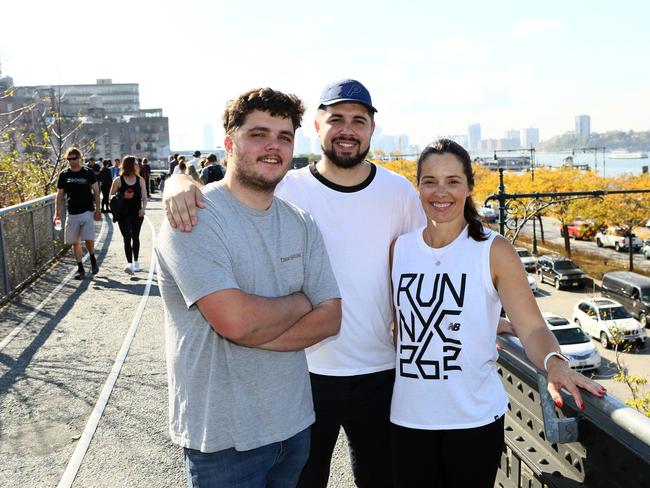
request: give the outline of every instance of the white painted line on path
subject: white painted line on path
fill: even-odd
[[[85,456],[109,399],[129,350],[131,344],[139,326],[150,291],[156,264],[154,249],[155,241],[155,229],[149,218],[145,217],[150,229],[152,237],[151,255],[147,283],[139,305],[114,364],[83,432],[71,457],[57,488],[67,488],[71,487]]]
[[[75,267],[29,314],[24,318],[22,322],[11,331],[0,343],[0,352],[18,335],[25,326],[31,322],[34,318],[42,309],[72,278],[77,273],[77,268]],[[104,216],[96,243],[98,243],[103,240],[106,228],[106,216]],[[82,263],[89,259],[89,255],[87,252],[82,259]]]

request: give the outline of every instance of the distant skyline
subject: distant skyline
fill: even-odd
[[[280,1],[273,4],[254,0],[243,3],[162,0],[158,2],[114,0],[111,4],[61,0],[52,9],[47,2],[27,0],[3,6],[3,27],[0,33],[0,61],[3,75],[11,75],[17,85],[94,83],[99,78],[111,78],[114,83],[139,83],[142,107],[161,108],[170,119],[171,148],[202,147],[207,124],[214,128],[214,145],[222,145],[221,115],[226,101],[251,87],[268,86],[299,95],[308,107],[303,124],[304,136],[314,138],[313,120],[320,91],[325,84],[340,78],[355,77],[368,87],[378,110],[377,121],[385,134],[407,134],[412,144],[423,145],[440,135],[466,134],[469,124],[481,123],[482,138],[502,138],[508,129],[539,128],[541,139],[574,130],[576,114],[590,114],[592,132],[612,130],[650,130],[650,73],[646,61],[650,46],[648,1],[549,1],[542,3],[462,1],[453,3],[419,0],[406,2]],[[47,9],[47,15],[34,15],[40,9]]]

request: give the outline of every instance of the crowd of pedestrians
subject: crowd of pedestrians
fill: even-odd
[[[68,164],[59,176],[57,202],[54,219],[61,222],[63,199],[68,207],[64,233],[64,242],[71,245],[79,268],[74,278],[83,279],[86,274],[82,262],[81,240],[85,242],[90,255],[92,273],[96,274],[99,270],[94,253],[94,226],[91,219],[100,220],[101,213],[113,213],[113,221],[117,223],[124,240],[124,253],[127,262],[123,271],[130,275],[142,270],[139,260],[140,241],[139,237],[148,201],[156,188],[163,189],[165,178],[180,173],[189,175],[198,186],[222,179],[226,170],[218,162],[214,153],[202,158],[200,151],[195,151],[191,160],[185,163],[185,157],[177,154],[170,156],[169,170],[154,177],[147,158],[137,158],[129,154],[122,159],[98,158],[91,157],[84,160],[81,150],[75,146],[66,151],[65,158]],[[111,210],[110,199],[117,199],[120,203]]]

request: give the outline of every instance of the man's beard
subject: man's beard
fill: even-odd
[[[286,172],[281,174],[276,180],[266,180],[254,174],[244,166],[240,166],[234,165],[236,179],[243,185],[251,189],[267,193],[272,193],[276,187],[283,178]]]
[[[363,162],[369,152],[370,146],[364,151],[362,150],[356,155],[347,156],[349,155],[342,156],[338,155],[334,149],[334,145],[337,139],[352,140],[360,145],[360,141],[353,139],[349,139],[337,138],[332,141],[332,149],[327,149],[321,144],[321,148],[326,157],[337,167],[347,169],[353,168]]]

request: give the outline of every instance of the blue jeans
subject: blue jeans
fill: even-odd
[[[286,440],[246,451],[237,451],[233,448],[211,453],[205,453],[192,449],[184,448],[184,454],[188,488],[290,488],[295,487],[308,456],[310,445],[310,429],[308,428]]]

